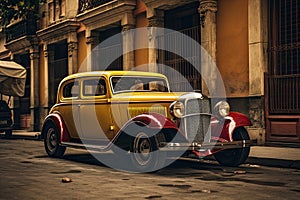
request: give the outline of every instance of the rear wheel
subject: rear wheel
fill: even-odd
[[[143,131],[139,131],[136,135],[132,143],[130,153],[131,160],[133,164],[134,170],[138,172],[151,172],[156,171],[162,168],[164,165],[166,157],[166,153],[165,152],[161,152],[158,148],[158,142],[155,136],[148,137],[150,135]]]
[[[229,149],[221,151],[215,154],[214,156],[216,159],[221,165],[228,166],[236,167],[245,162],[248,157],[250,151],[250,147],[242,147],[244,148],[233,149]],[[250,140],[249,135],[247,131],[244,127],[239,127],[235,129],[233,133],[233,139],[234,141],[245,140]]]
[[[58,129],[56,125],[52,123],[48,123],[45,128],[44,131],[44,143],[45,149],[49,157],[62,157],[66,149],[66,147],[60,145],[60,135],[58,131]]]

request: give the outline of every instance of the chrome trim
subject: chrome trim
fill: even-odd
[[[198,144],[200,143],[167,143],[165,142],[159,143],[159,149],[165,151],[182,150],[186,151],[187,150],[194,150],[198,151],[203,150],[222,150],[229,149],[242,148],[249,147],[253,145],[257,144],[257,140],[238,140],[240,141],[226,142],[213,142]]]
[[[195,116],[200,115],[205,115],[214,116],[212,114],[208,113],[192,113],[194,114],[190,114],[182,116],[181,120],[183,118]]]

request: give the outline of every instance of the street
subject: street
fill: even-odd
[[[65,156],[61,159],[50,158],[46,155],[42,141],[34,140],[12,139],[6,139],[2,138],[0,141],[0,186],[1,188],[0,199],[300,199],[300,170],[296,169],[284,168],[267,167],[256,165],[245,164],[238,168],[223,167],[213,161],[205,160],[198,161],[185,159],[177,161],[156,173],[140,174],[136,174],[119,171],[107,167],[99,162],[84,150],[67,149]],[[115,159],[113,153],[106,153],[107,159]]]

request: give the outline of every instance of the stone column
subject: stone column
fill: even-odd
[[[97,44],[99,44],[99,38],[97,33],[89,30],[86,30],[86,35],[87,41],[86,39],[87,49],[87,54],[86,63],[82,63],[81,66],[82,66],[86,65],[85,69],[78,69],[82,72],[83,71],[92,71],[93,69],[93,57],[92,53],[96,53],[92,51]]]
[[[268,1],[266,0],[252,0],[248,2],[248,25],[249,67],[249,112],[250,118],[253,124],[248,130],[252,138],[257,138],[259,144],[263,144],[265,141],[265,124],[264,101],[264,74],[267,70],[268,63],[267,44],[268,35],[267,31],[268,23],[267,25]]]
[[[47,64],[47,68],[45,64],[49,62],[48,61],[47,58],[48,54],[47,49],[47,44],[44,43],[43,46],[42,50],[39,54],[40,56],[39,65],[40,63],[39,69],[40,67],[40,80],[39,84],[40,84],[39,90],[40,95],[39,100],[39,107],[40,105],[39,114],[39,130],[41,130],[43,123],[44,120],[47,115],[49,110],[48,107],[48,64]]]
[[[149,21],[149,29],[148,34],[149,50],[148,48],[149,54],[149,71],[152,72],[158,72],[157,60],[158,56],[158,37],[164,34],[161,30],[155,29],[155,27],[162,28],[164,27],[164,11],[155,9],[153,8],[147,8],[147,17]]]
[[[123,45],[122,43],[123,49],[123,70],[129,70],[135,67],[135,61],[134,63],[135,58],[134,57],[134,46],[135,42],[134,40],[134,36],[133,32],[127,32],[131,29],[134,29],[135,27],[135,19],[131,11],[123,15],[121,22],[122,28],[123,26],[122,33],[122,37]]]
[[[34,44],[32,48],[30,48],[30,67],[31,71],[30,90],[30,107],[31,115],[30,130],[34,131],[38,131],[39,129],[39,122],[40,118],[39,113],[40,104],[39,106],[40,88],[40,78],[39,59],[39,52],[38,45]]]
[[[134,32],[130,32],[129,30],[134,28],[135,26],[132,24],[125,24],[127,25],[123,25],[122,33],[123,45],[122,43],[123,51],[123,70],[130,70],[135,67],[134,54],[134,42],[135,44],[134,37]]]
[[[47,43],[44,43],[43,52],[44,50],[44,78],[43,83],[44,89],[42,94],[40,94],[44,96],[44,101],[42,106],[44,107],[46,113],[47,112],[48,112],[50,108],[49,107],[49,69],[50,63],[53,63],[54,54],[53,50],[48,48],[49,47]],[[52,62],[51,60],[52,58]]]
[[[264,95],[264,74],[267,70],[267,60],[268,56],[267,51],[267,20],[267,0],[252,0],[248,2],[248,31],[249,53],[249,96],[259,96]]]
[[[75,33],[71,33],[69,38],[68,39],[67,44],[68,42],[68,74],[72,74],[77,72],[78,70],[78,44],[76,35],[76,31]]]
[[[207,81],[202,80],[202,91],[204,94],[209,96],[208,88],[214,92],[216,92],[217,87],[216,85],[217,77],[217,73],[212,70],[211,66],[215,64],[216,60],[216,51],[217,47],[216,40],[216,22],[217,4],[217,0],[200,0],[200,5],[198,10],[200,15],[201,31],[201,44],[203,48],[207,51],[207,54],[202,54],[201,57],[202,64],[201,69],[201,73],[202,77],[205,77]]]

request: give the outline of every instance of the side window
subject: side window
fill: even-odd
[[[63,89],[63,97],[66,98],[75,98],[79,96],[79,86],[77,81],[72,81],[74,82],[71,82],[65,85]]]
[[[98,96],[105,95],[106,93],[106,86],[105,81],[104,79],[94,78],[96,79],[84,80],[83,83],[83,95],[86,96]]]
[[[149,83],[149,90],[151,91],[155,91],[166,92],[167,90],[167,89],[163,81],[152,81],[150,82]]]

